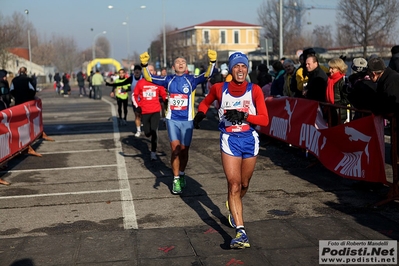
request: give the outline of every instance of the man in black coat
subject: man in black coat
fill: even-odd
[[[15,101],[15,105],[17,105],[34,99],[35,98],[36,90],[33,80],[29,77],[27,75],[27,71],[26,67],[22,67],[18,70],[19,75],[13,79],[10,88],[11,95],[14,97]]]
[[[307,74],[309,78],[307,83],[304,87],[305,93],[305,97],[308,99],[324,102],[326,101],[326,96],[327,80],[328,78],[326,73],[320,68],[318,60],[316,56],[311,55],[306,58],[306,66]]]
[[[391,50],[392,57],[391,58],[388,66],[393,70],[397,72],[399,72],[399,45],[396,45],[392,47]]]
[[[377,94],[375,107],[373,108],[373,112],[377,114],[395,113],[399,115],[399,86],[398,88],[399,80],[399,73],[386,66],[382,58],[376,57],[378,58],[371,58],[368,62],[368,73],[370,78],[373,82],[377,83]]]

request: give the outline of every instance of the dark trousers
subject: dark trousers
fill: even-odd
[[[101,99],[102,97],[102,93],[101,86],[93,86],[94,88],[94,99]]]
[[[83,86],[85,85],[81,86],[79,86],[80,88],[80,95],[87,95],[86,90],[87,89]]]
[[[156,152],[157,146],[158,134],[158,130],[160,118],[160,112],[156,112],[156,113],[147,114],[143,114],[141,118],[141,121],[143,125],[142,130],[143,130],[146,137],[151,137],[151,150],[152,152]]]
[[[124,116],[123,115],[124,120],[126,120],[128,111],[128,98],[124,99],[117,98],[116,97],[118,109],[119,118],[122,119],[122,108],[123,106],[123,110]]]

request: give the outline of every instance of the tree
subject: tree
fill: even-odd
[[[57,69],[61,72],[71,72],[77,67],[79,67],[79,54],[77,51],[77,46],[75,40],[71,37],[62,37],[54,36],[52,42],[54,49],[56,52],[54,57],[53,62]]]
[[[315,26],[312,36],[312,40],[315,47],[320,47],[327,48],[332,46],[333,45],[332,34],[331,35],[332,30],[332,26],[330,25],[326,26]]]
[[[339,39],[343,36],[347,35],[352,37],[352,45],[361,45],[363,48],[363,57],[367,58],[367,46],[372,45],[386,45],[392,41],[392,34],[395,30],[395,26],[399,12],[399,5],[398,0],[365,0],[361,1],[355,0],[340,0],[338,5],[337,22],[337,27],[341,28],[338,32],[340,35],[336,37]],[[382,40],[386,40],[384,44],[379,43]]]
[[[95,45],[95,53],[97,58],[108,58],[110,55],[110,44],[108,40],[105,36],[101,36],[97,38]]]
[[[303,17],[305,13],[305,8],[302,0],[294,1],[296,0],[285,0],[283,3],[283,49],[284,49],[283,53],[295,53],[296,49],[301,49],[304,47],[298,45],[298,40],[301,36],[301,27],[298,25],[302,25]],[[280,9],[279,1],[273,0],[268,0],[261,4],[257,11],[259,24],[264,27],[265,31],[263,37],[268,38],[273,40],[273,54],[279,54],[280,30],[280,14],[279,7]]]

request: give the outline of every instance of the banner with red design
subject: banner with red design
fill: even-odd
[[[277,98],[267,97],[266,104],[270,120],[269,125],[265,127],[260,127],[260,132],[264,134],[278,139],[298,147],[306,149],[319,159],[319,160],[326,168],[343,177],[353,179],[371,182],[377,182],[386,183],[384,142],[383,125],[383,118],[372,115],[343,124],[334,127],[328,128],[323,116],[318,102],[306,99],[285,97]]]
[[[15,154],[27,147],[43,133],[42,110],[42,103],[40,99],[29,101],[19,105],[0,111],[0,163],[6,160]]]

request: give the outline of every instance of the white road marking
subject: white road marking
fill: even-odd
[[[59,154],[76,153],[93,152],[100,152],[107,151],[116,150],[116,148],[111,148],[107,149],[99,149],[85,150],[81,150],[67,151],[63,151],[47,152],[37,152],[43,155],[54,154]]]
[[[126,169],[124,156],[122,154],[122,146],[121,146],[119,129],[117,125],[116,113],[114,104],[107,100],[103,98],[102,100],[106,102],[111,106],[111,110],[113,119],[114,139],[116,149],[115,153],[117,161],[118,177],[121,196],[122,210],[123,211],[124,227],[126,229],[138,229],[137,219],[130,186]]]
[[[59,196],[74,195],[91,194],[110,193],[121,192],[121,190],[119,189],[114,189],[112,190],[106,190],[88,191],[70,192],[58,193],[38,194],[25,195],[13,196],[0,196],[0,200],[3,199],[10,199],[29,198],[44,197]]]
[[[16,170],[0,171],[0,174],[5,173],[13,173],[30,172],[45,171],[62,170],[81,169],[93,168],[110,167],[114,167],[119,166],[116,164],[111,164],[107,165],[103,165],[87,166],[66,167],[54,168],[50,168],[34,169],[20,170]]]

